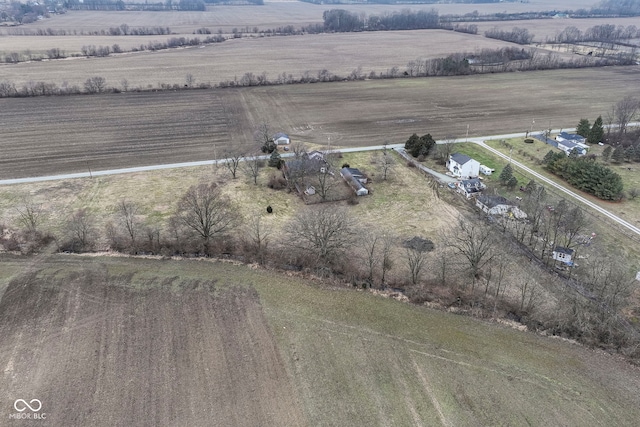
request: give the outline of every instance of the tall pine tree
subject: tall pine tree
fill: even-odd
[[[499,177],[499,181],[504,185],[508,184],[509,180],[513,177],[513,170],[510,164],[507,164],[503,169]]]
[[[616,163],[622,163],[624,160],[624,149],[620,144],[619,146],[615,148],[611,156],[611,160],[615,162]]]
[[[597,116],[599,117],[594,121],[593,125],[588,133],[587,142],[591,144],[596,144],[602,142],[604,135],[604,130],[602,118],[601,116]]]
[[[588,119],[587,119],[582,118],[579,122],[576,129],[576,133],[586,138],[589,134],[591,129],[591,125]]]

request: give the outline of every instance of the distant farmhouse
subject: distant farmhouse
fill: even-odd
[[[367,181],[366,176],[356,168],[344,167],[341,170],[340,174],[343,178],[355,192],[357,196],[363,196],[369,193],[368,189],[364,185]]]
[[[280,132],[278,133],[277,133],[273,136],[273,140],[276,145],[289,145],[290,143],[290,139],[288,135],[284,133]]]
[[[282,171],[284,176],[291,186],[295,187],[299,194],[314,195],[317,190],[309,183],[319,175],[327,173],[332,174],[329,170],[329,166],[323,158],[310,158],[305,154],[299,158],[295,158],[285,161],[282,167]]]
[[[588,145],[586,145],[586,139],[580,135],[575,134],[571,134],[564,132],[562,132],[555,137],[558,144],[558,148],[565,152],[568,155],[574,152],[580,156],[587,154]]]
[[[480,194],[476,198],[476,206],[489,215],[498,215],[509,216],[518,219],[525,219],[528,215],[518,208],[516,204],[501,196]]]
[[[453,176],[464,178],[473,178],[479,176],[480,163],[466,155],[459,153],[452,154],[447,162],[447,168]]]
[[[478,196],[486,187],[477,177],[472,179],[464,180],[457,182],[457,191],[468,199],[472,197]]]

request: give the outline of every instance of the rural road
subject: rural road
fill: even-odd
[[[484,140],[492,140],[524,137],[526,133],[512,133],[508,134],[462,138],[455,142],[472,142],[500,157],[510,161],[515,165],[538,179],[574,198],[636,234],[640,236],[640,228],[622,219],[587,199],[538,173],[497,150],[485,144]],[[68,179],[142,172],[167,169],[204,166],[224,163],[228,159],[216,159],[202,161],[155,165],[116,169],[56,175],[22,178],[0,180],[0,185],[7,185]],[[385,148],[390,149],[399,149],[404,148],[404,144],[393,144],[385,146],[381,145],[338,149],[344,153],[381,150]],[[574,131],[575,128],[553,129],[550,133],[558,133],[562,131]],[[285,158],[293,156],[293,153],[284,153],[281,157]],[[258,156],[265,160],[270,159],[268,155]],[[640,123],[630,123],[629,126],[638,126]],[[437,141],[439,145],[447,141]]]
[[[512,159],[508,156],[484,143],[484,140],[476,138],[473,138],[468,141],[479,145],[485,149],[500,157],[509,161],[514,165],[530,174],[539,180],[567,194],[573,198],[604,215],[610,219],[625,227],[636,234],[640,236],[640,228],[637,227],[613,214],[596,204],[576,193],[536,172],[524,165]]]

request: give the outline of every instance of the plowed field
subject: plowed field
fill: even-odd
[[[0,364],[3,369],[0,399],[3,403],[2,426],[10,421],[6,409],[18,398],[40,400],[47,425],[56,426],[240,426],[294,426],[303,424],[295,395],[255,291],[251,288],[235,287],[218,287],[213,281],[183,280],[173,277],[150,279],[147,289],[131,288],[131,276],[112,275],[100,268],[60,274],[58,278],[29,273],[10,284],[0,303]]]
[[[296,141],[324,144],[340,147],[377,145],[387,141],[394,143],[404,142],[413,133],[431,133],[436,139],[451,135],[464,139],[468,125],[470,135],[488,135],[529,130],[535,120],[534,132],[549,128],[574,127],[581,118],[605,117],[615,103],[627,95],[640,96],[640,75],[635,67],[608,68],[500,74],[445,78],[404,79],[293,85],[237,89],[113,94],[98,96],[44,97],[25,99],[0,99],[0,178],[13,178],[126,167],[211,159],[233,149],[248,151],[256,148],[252,137],[256,124],[267,122],[274,131],[285,131]]]

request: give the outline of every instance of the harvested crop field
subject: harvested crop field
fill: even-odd
[[[627,95],[640,96],[640,77],[636,67],[613,67],[609,68],[499,74],[446,78],[404,79],[277,86],[236,89],[114,94],[95,96],[43,97],[24,99],[0,99],[0,124],[3,130],[0,178],[13,178],[135,166],[204,160],[237,148],[243,151],[256,150],[253,135],[256,124],[267,122],[273,131],[286,131],[295,140],[324,145],[330,139],[333,147],[363,146],[403,142],[413,133],[431,133],[436,139],[452,135],[463,139],[469,124],[469,135],[487,135],[529,130],[533,118],[540,127],[574,127],[581,117],[604,116],[613,104]]]
[[[215,280],[182,279],[177,277],[157,277],[134,282],[131,273],[121,275],[98,263],[97,270],[79,268],[74,271],[62,267],[70,264],[63,261],[54,265],[58,272],[26,274],[10,283],[0,302],[0,363],[3,369],[3,386],[0,392],[2,402],[12,402],[17,398],[41,400],[47,424],[61,426],[98,425],[281,426],[304,425],[301,409],[255,290],[248,287],[219,285]],[[8,413],[2,413],[3,425],[7,425]]]
[[[534,42],[544,42],[548,39],[552,39],[558,34],[568,27],[575,27],[583,32],[589,28],[596,26],[608,25],[623,26],[625,27],[631,25],[637,26],[640,25],[640,17],[630,17],[628,18],[607,18],[563,19],[544,19],[532,20],[510,21],[478,22],[468,22],[478,26],[478,34],[483,34],[488,30],[496,28],[506,31],[510,31],[515,27],[524,28],[534,35]]]
[[[108,86],[120,88],[122,79],[126,79],[130,88],[157,87],[161,84],[184,85],[186,74],[192,74],[198,83],[217,84],[221,82],[239,80],[245,73],[264,74],[273,82],[283,73],[298,79],[307,72],[314,77],[323,69],[344,78],[361,66],[361,74],[366,77],[370,72],[383,73],[394,67],[404,70],[408,62],[420,58],[427,59],[446,56],[458,52],[471,52],[487,48],[495,49],[513,46],[513,44],[480,36],[441,30],[423,30],[419,31],[402,31],[325,34],[232,39],[227,41],[198,47],[128,53],[102,58],[82,58],[12,64],[1,64],[2,80],[10,81],[19,87],[30,81],[44,81],[60,85],[64,82],[82,87],[87,78],[94,76],[105,77]],[[56,46],[56,40],[43,37],[23,37],[20,44],[25,48],[30,41],[35,44],[30,49],[45,51]],[[75,50],[71,49],[66,53],[79,52],[84,44],[99,44],[83,36],[77,42]],[[98,37],[97,40],[107,39],[106,45],[127,42],[127,37]],[[11,51],[1,40],[11,42],[15,37],[0,38],[0,50]],[[148,36],[146,40],[166,41],[171,36]]]
[[[1,257],[0,265],[24,269],[13,276],[0,302],[0,365],[3,369],[2,402],[12,402],[19,398],[40,400],[49,425],[192,425],[196,426],[299,425],[338,425],[361,426],[384,425],[526,425],[633,426],[640,416],[640,375],[638,369],[608,355],[562,341],[404,303],[363,292],[321,284],[318,280],[212,261],[162,260],[54,255],[48,259]],[[24,421],[8,420],[10,409],[2,411],[3,425],[20,425]]]
[[[365,5],[333,4],[319,5],[294,1],[283,1],[267,2],[262,6],[209,6],[205,12],[193,11],[143,12],[137,11],[69,11],[62,15],[52,15],[51,18],[25,25],[20,27],[26,29],[57,29],[84,31],[107,30],[125,23],[131,27],[169,26],[173,33],[189,34],[198,28],[207,27],[213,30],[221,29],[228,33],[235,27],[241,29],[247,27],[251,29],[256,26],[260,29],[271,29],[286,25],[305,26],[311,24],[322,23],[322,15],[324,11],[338,8],[348,10],[355,13],[378,14],[398,12],[405,10],[431,10],[435,8],[441,14],[459,14],[470,13],[477,9],[480,13],[504,13],[552,10],[562,7],[568,9],[585,8],[589,6],[581,0],[565,0],[561,6],[554,0],[535,0],[527,3],[513,2],[504,2],[493,4],[463,4],[385,5],[375,4]],[[4,29],[5,34],[13,29]]]

